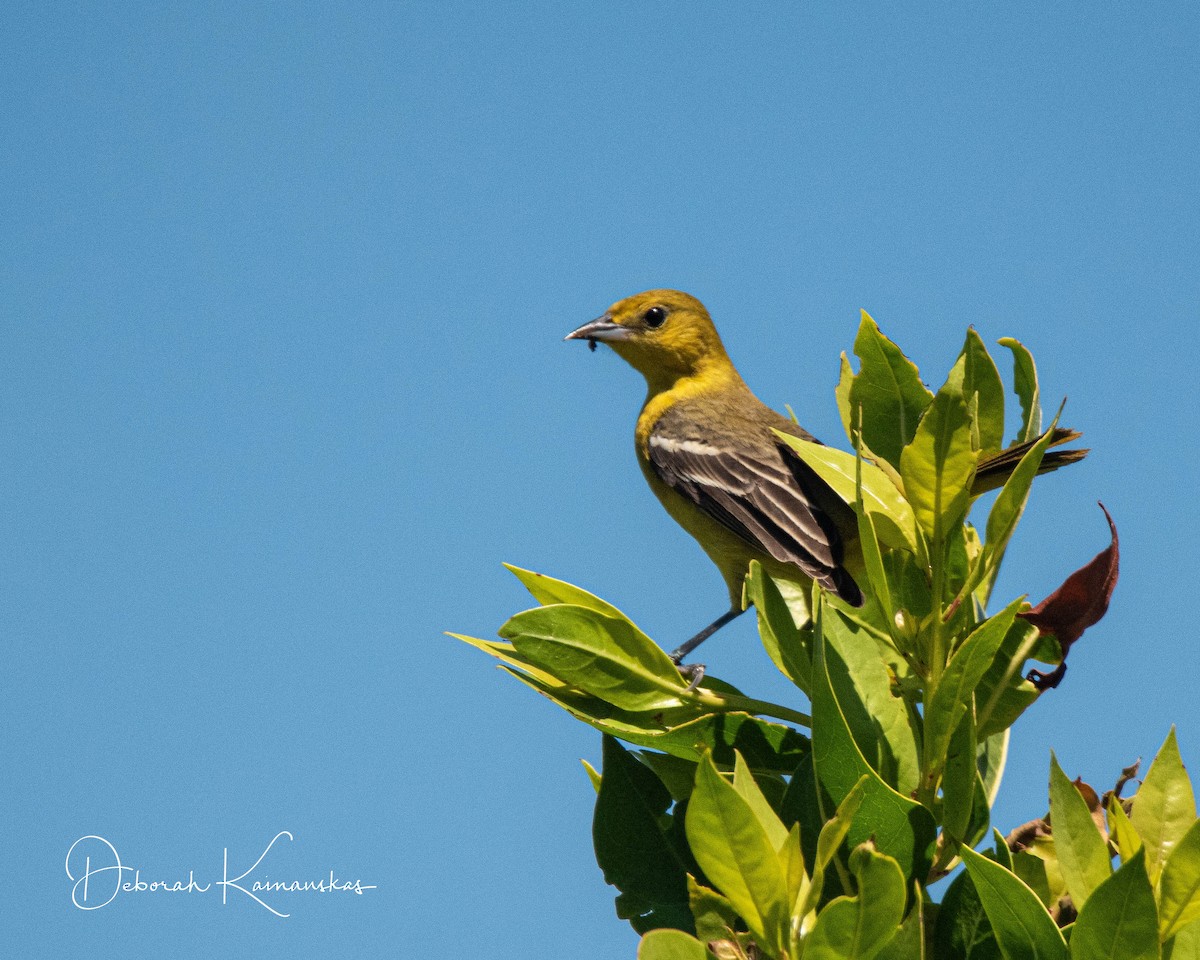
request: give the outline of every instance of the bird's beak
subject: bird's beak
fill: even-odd
[[[628,339],[633,333],[632,329],[612,321],[609,313],[598,318],[585,324],[568,334],[563,340],[577,339],[591,341],[594,345],[595,341],[612,341]]]

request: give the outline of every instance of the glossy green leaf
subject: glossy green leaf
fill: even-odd
[[[667,788],[675,801],[685,800],[689,797],[694,783],[696,762],[669,754],[643,750],[635,753],[637,759],[651,769]]]
[[[994,803],[1001,783],[1007,759],[1010,731],[1006,729],[986,738],[977,738],[979,751],[977,759],[977,763],[985,791],[986,800],[989,806]]]
[[[973,704],[968,702],[962,717],[949,742],[942,785],[943,808],[942,817],[943,829],[953,838],[964,842],[969,839],[969,833],[980,805],[976,803],[976,790],[982,791],[977,765],[977,748]],[[969,693],[968,700],[974,700]]]
[[[1097,828],[1086,803],[1079,791],[1062,770],[1052,751],[1049,784],[1050,810],[1056,852],[1060,868],[1076,908],[1082,908],[1095,889],[1112,874],[1111,861],[1106,840]]]
[[[787,839],[788,833],[775,810],[767,800],[753,775],[740,754],[736,754],[735,759],[733,784],[734,788],[754,814],[774,850],[779,852]]]
[[[960,852],[1000,949],[1006,960],[1067,960],[1067,947],[1062,935],[1036,894],[1009,870],[964,846]]]
[[[759,561],[752,561],[745,585],[746,600],[753,605],[756,612],[760,637],[766,650],[779,670],[807,695],[811,684],[811,657],[809,651],[812,630],[797,627],[789,604],[780,587],[763,569]]]
[[[848,835],[854,820],[862,804],[869,779],[864,775],[838,806],[834,816],[820,827],[812,864],[811,881],[805,897],[795,911],[797,917],[802,918],[817,907],[823,892],[826,873]]]
[[[999,451],[1003,445],[1004,421],[1004,387],[995,364],[982,340],[974,328],[969,328],[960,357],[963,361],[961,390],[964,400],[969,400],[972,395],[977,396],[977,424],[981,452]]]
[[[609,616],[588,608],[568,603],[537,608],[515,615],[499,631],[502,638],[510,640],[518,652],[536,666],[571,685],[626,710],[650,710],[679,706],[686,687],[677,669],[664,652],[626,619]]]
[[[950,885],[937,909],[930,960],[1002,960],[1002,956],[975,887],[966,871],[961,871]]]
[[[1200,919],[1200,820],[1197,820],[1189,829],[1173,850],[1161,874],[1159,897],[1160,929],[1162,940],[1173,936],[1189,924]]]
[[[568,604],[585,607],[601,614],[619,619],[629,620],[618,608],[580,587],[542,574],[505,563],[504,565],[522,584],[539,604],[544,605]]]
[[[1193,922],[1182,929],[1173,938],[1163,945],[1163,960],[1200,960],[1200,922]]]
[[[846,353],[842,352],[840,356],[839,380],[835,390],[836,403],[847,438],[853,443],[854,437],[854,406],[851,400],[851,392],[856,376]]]
[[[1110,796],[1107,809],[1107,819],[1110,836],[1116,846],[1121,862],[1128,862],[1142,847],[1142,841],[1133,827],[1119,799],[1115,796]]]
[[[765,944],[778,946],[785,931],[789,905],[784,900],[786,888],[778,857],[766,832],[749,806],[733,786],[726,782],[709,759],[705,758],[698,766],[696,783],[685,816],[687,838],[694,856],[706,875],[746,922],[751,932]]]
[[[593,789],[598,793],[601,783],[601,774],[586,760],[581,760],[581,763],[585,769]]]
[[[655,929],[645,934],[640,941],[637,953],[637,960],[713,960],[713,956],[706,948],[703,943],[692,936],[679,930],[667,929]]]
[[[1032,484],[1054,432],[1053,423],[1051,428],[1026,452],[1003,485],[989,512],[985,534],[986,540],[979,560],[972,565],[971,573],[960,592],[960,597],[964,598],[986,581],[991,582],[998,571],[1008,545],[1024,511]]]
[[[952,656],[925,709],[925,748],[926,770],[940,771],[952,735],[966,711],[977,686],[995,659],[1006,635],[1012,625],[1021,600],[1009,605],[976,628],[962,643]]]
[[[1153,890],[1145,866],[1144,852],[1140,852],[1100,884],[1080,911],[1071,934],[1070,953],[1072,960],[1159,960],[1160,954],[1157,932],[1158,924]]]
[[[1173,726],[1166,740],[1151,765],[1133,801],[1130,817],[1132,825],[1142,839],[1146,852],[1147,870],[1153,883],[1157,883],[1162,867],[1175,847],[1196,820],[1196,806],[1192,787],[1179,753]]]
[[[932,542],[944,542],[952,527],[964,520],[970,501],[970,488],[978,458],[978,451],[972,448],[971,423],[967,406],[953,388],[944,387],[936,396],[922,418],[912,441],[902,451],[899,464],[907,498],[913,509],[918,525]]]
[[[880,542],[890,547],[914,553],[918,549],[915,517],[911,506],[884,471],[874,464],[864,463],[862,469],[862,490],[864,509],[872,516]],[[790,447],[847,503],[854,503],[857,498],[857,460],[854,454],[776,431],[776,436]]]
[[[826,609],[823,622],[826,662],[829,678],[859,750],[884,781],[902,794],[909,794],[919,786],[920,766],[918,722],[903,698],[898,695],[886,664],[880,658],[876,644],[861,627],[830,607]]]
[[[920,885],[914,883],[914,887],[909,898],[913,905],[895,937],[887,943],[878,955],[875,960],[926,960],[926,930],[925,903]]]
[[[710,749],[717,763],[732,765],[735,749],[741,751],[753,769],[790,773],[809,752],[809,740],[791,727],[739,712],[702,713],[694,703],[670,710],[638,712],[624,711],[600,699],[565,686],[551,684],[506,664],[503,669],[580,720],[600,731],[636,745],[662,751],[686,759],[697,760]]]
[[[871,960],[897,935],[903,917],[906,898],[906,883],[904,874],[895,860],[877,852],[869,842],[855,848],[850,858],[850,868],[857,882],[857,895],[839,897],[830,902],[819,914],[804,947],[804,960]]]
[[[698,883],[692,875],[687,877],[690,907],[695,921],[697,938],[704,942],[727,939],[733,936],[738,920],[737,912],[727,899],[714,890]]]
[[[857,784],[860,778],[867,776],[862,804],[847,836],[852,845],[858,845],[873,836],[880,851],[894,857],[908,877],[924,879],[929,870],[936,830],[932,815],[926,808],[888,786],[868,763],[857,746],[830,679],[821,624],[827,606],[823,605],[818,617],[813,676],[813,757],[816,773],[824,792],[839,804]]]
[[[899,468],[901,451],[914,437],[921,417],[932,401],[932,395],[922,382],[917,368],[892,341],[883,336],[873,319],[864,310],[853,350],[860,360],[860,371],[855,377],[849,391],[850,405],[863,409],[862,430],[864,442],[871,451]]]
[[[1012,338],[1002,338],[997,342],[1012,351],[1014,366],[1014,388],[1022,409],[1022,423],[1013,443],[1030,441],[1041,435],[1041,410],[1037,371],[1032,355],[1024,345]]]
[[[597,863],[602,869],[606,882],[618,888],[625,902],[619,912],[641,932],[654,926],[673,926],[693,930],[686,880],[691,863],[677,837],[668,833],[673,821],[664,816],[673,801],[660,779],[610,737],[604,737],[602,775],[593,818],[593,838]]]
[[[1037,628],[1024,620],[1016,619],[1009,628],[991,665],[985,673],[976,690],[977,728],[979,737],[989,737],[1008,729],[1022,713],[1038,699],[1040,692],[1024,676],[1025,665],[1038,648],[1040,642]]]

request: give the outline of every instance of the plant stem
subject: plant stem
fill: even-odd
[[[698,701],[706,706],[722,712],[741,711],[757,715],[764,715],[791,722],[807,728],[811,728],[811,717],[804,713],[766,701],[733,694],[717,694],[701,688],[695,691]]]

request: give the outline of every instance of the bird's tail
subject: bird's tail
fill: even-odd
[[[1038,440],[1031,440],[1013,445],[1002,451],[981,460],[977,467],[970,495],[975,496],[1003,486],[1022,458]],[[1043,457],[1038,473],[1046,473],[1083,459],[1089,453],[1088,449],[1048,451]],[[1056,428],[1050,442],[1052,448],[1073,441],[1082,435],[1079,431],[1063,428]]]

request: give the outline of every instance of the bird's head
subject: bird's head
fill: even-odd
[[[606,343],[625,360],[644,375],[651,386],[667,385],[681,378],[697,375],[710,369],[729,366],[728,357],[710,317],[702,303],[693,296],[676,290],[658,289],[637,294],[614,303],[605,314],[573,331],[565,339],[588,340],[594,349],[595,342]]]

